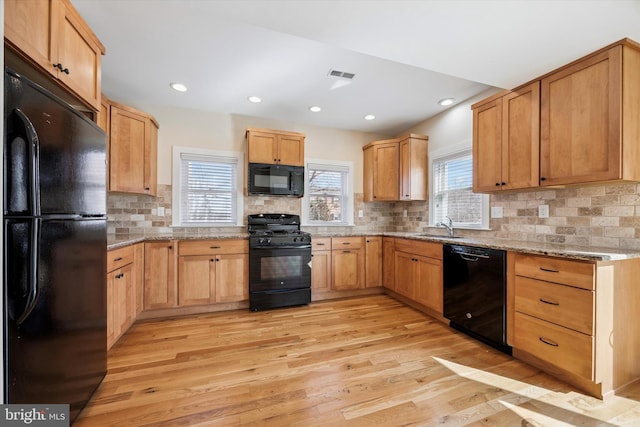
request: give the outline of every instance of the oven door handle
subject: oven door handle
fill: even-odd
[[[264,250],[285,249],[311,249],[312,246],[310,244],[308,245],[294,245],[272,246],[268,246],[252,247],[249,249],[254,250]]]

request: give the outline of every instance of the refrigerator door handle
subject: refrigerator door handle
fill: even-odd
[[[41,215],[40,203],[39,184],[39,163],[38,159],[39,153],[39,141],[37,133],[32,123],[26,115],[18,107],[14,111],[21,122],[24,128],[28,143],[28,153],[27,151],[29,166],[29,209],[32,215],[37,216]]]
[[[41,220],[38,218],[34,220],[31,232],[29,246],[29,267],[28,274],[29,286],[27,300],[24,311],[16,320],[17,325],[22,324],[29,316],[35,307],[38,299],[38,292],[39,288],[38,283],[38,262],[39,246],[40,224]]]

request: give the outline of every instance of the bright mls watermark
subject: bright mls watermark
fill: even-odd
[[[0,426],[18,426],[67,427],[70,425],[69,418],[69,404],[63,404],[39,405],[27,404],[8,404],[4,405],[0,405]]]

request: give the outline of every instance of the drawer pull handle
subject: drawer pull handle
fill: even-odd
[[[351,253],[351,251],[343,251],[343,253]]]
[[[543,303],[551,305],[557,306],[561,305],[557,302],[549,301],[542,298],[540,298],[539,301]]]
[[[218,249],[221,247],[219,246],[210,246],[210,249]]]
[[[115,259],[114,258],[114,262],[122,261],[123,259],[123,257],[119,257]]]
[[[350,245],[350,242],[344,242],[341,244],[346,245]]]
[[[317,246],[323,246],[326,244],[322,243],[316,243]]]
[[[549,269],[541,267],[540,266],[540,270],[547,272],[554,273],[559,273],[559,270]]]
[[[556,343],[545,339],[541,337],[539,337],[539,340],[545,344],[555,347],[559,347],[559,344]]]

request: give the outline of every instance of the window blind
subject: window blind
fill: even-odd
[[[181,158],[180,219],[182,224],[205,224],[209,225],[217,223],[234,223],[236,218],[237,170],[237,159],[233,158],[188,154],[182,153]]]
[[[442,222],[447,215],[458,225],[466,225],[470,226],[482,224],[483,204],[482,194],[476,194],[472,193],[473,171],[472,157],[470,150],[465,152],[435,160],[433,166],[434,216],[433,214],[434,223]]]

